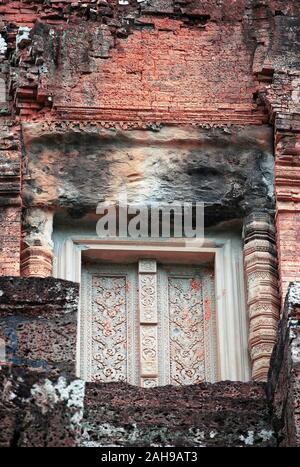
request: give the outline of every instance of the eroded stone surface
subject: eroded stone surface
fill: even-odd
[[[18,367],[3,367],[0,372],[0,416],[1,420],[0,441],[0,447],[53,447],[58,446],[71,447],[76,445],[81,432],[80,424],[83,412],[84,384],[83,380],[69,379],[61,376],[57,378],[51,374],[45,374]]]
[[[0,435],[0,446],[105,446],[219,446],[272,446],[276,444],[268,415],[268,410],[263,385],[258,383],[239,383],[225,382],[213,384],[202,384],[178,388],[168,386],[148,390],[131,386],[124,383],[92,384],[85,384],[80,380],[61,377],[57,378],[53,374],[36,372],[13,366],[2,368],[0,372],[0,409],[2,429]]]
[[[74,211],[79,210],[95,212],[98,201],[118,201],[120,193],[126,187],[128,201],[140,203],[183,201],[195,202],[200,201],[205,202],[208,223],[216,223],[220,221],[243,216],[254,209],[263,208],[272,211],[274,207],[273,189],[274,163],[272,152],[272,131],[268,126],[243,128],[233,127],[229,129],[197,129],[190,127],[179,128],[166,127],[156,132],[150,131],[135,131],[125,132],[113,130],[96,130],[83,136],[80,132],[38,135],[41,130],[38,125],[33,124],[25,126],[29,163],[28,167],[30,178],[24,188],[24,199],[27,205],[62,207]]]
[[[50,370],[62,375],[75,373],[78,296],[78,285],[70,282],[51,278],[44,279],[34,278],[22,278],[0,277],[0,337],[6,342],[6,361],[39,369]]]
[[[8,346],[8,359],[24,366],[13,366],[8,362],[0,369],[0,409],[1,421],[0,446],[112,446],[163,446],[167,445],[192,446],[292,446],[299,444],[299,295],[299,283],[291,287],[286,309],[280,324],[277,345],[274,350],[268,384],[269,405],[265,395],[265,385],[261,383],[224,382],[180,387],[165,386],[147,390],[122,383],[87,383],[85,389],[82,381],[66,375],[68,371],[68,348],[61,335],[64,324],[61,320],[55,322],[59,336],[58,348],[54,325],[52,335],[50,323],[55,318],[72,316],[77,298],[77,286],[67,281],[48,279],[33,279],[1,278],[0,286],[1,329]],[[74,329],[65,328],[69,346],[74,342]],[[37,356],[44,357],[44,363],[38,362],[37,371],[32,369]],[[43,345],[37,348],[36,333],[42,337]],[[49,309],[49,318],[42,318],[44,311]],[[22,327],[25,322],[28,328],[23,335]],[[26,351],[33,359],[26,361]],[[46,348],[51,348],[51,353],[47,354]],[[14,354],[11,348],[16,345]]]
[[[81,444],[87,446],[106,446],[110,445],[135,446],[245,446],[253,445],[260,446],[272,446],[276,444],[273,431],[269,422],[268,409],[265,402],[264,384],[255,383],[244,383],[223,382],[212,384],[200,384],[178,388],[170,386],[166,386],[147,390],[120,383],[97,384],[88,382],[86,386],[84,417],[82,422],[83,432]]]

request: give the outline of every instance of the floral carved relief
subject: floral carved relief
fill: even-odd
[[[93,342],[92,361],[92,377],[93,381],[126,381],[127,351],[127,319],[126,296],[126,277],[101,277],[93,276],[93,325],[92,338]]]
[[[194,278],[169,277],[168,283],[170,336],[170,368],[171,384],[181,385],[197,383],[205,379],[204,333],[203,318],[203,308],[201,286],[200,281]]]
[[[139,384],[139,371],[137,357],[138,353],[137,304],[137,285],[136,274],[132,266],[124,266],[90,264],[83,270],[82,279],[81,306],[82,308],[80,324],[81,331],[80,346],[80,362],[81,374],[86,380],[106,382],[111,381],[127,381],[132,384]]]
[[[156,274],[140,274],[139,279],[140,308],[140,316],[141,322],[150,323],[157,322],[157,295]]]
[[[159,325],[159,344],[164,348],[159,354],[159,377],[162,384],[170,384],[179,385],[192,384],[202,381],[216,381],[218,377],[217,360],[218,348],[217,344],[214,281],[213,269],[190,266],[170,266],[162,268],[159,272],[159,294],[158,305],[160,318]]]
[[[83,274],[82,284],[81,351],[81,365],[83,377],[90,381],[126,381],[146,387],[152,387],[162,384],[187,385],[206,380],[216,380],[216,344],[213,276],[202,268],[186,266],[164,268],[164,265],[154,264],[152,259],[150,266],[143,260],[142,268],[138,265],[99,265],[89,266]]]

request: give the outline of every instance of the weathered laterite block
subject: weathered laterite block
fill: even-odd
[[[111,383],[107,384],[87,383],[86,387],[82,425],[83,432],[81,446],[107,446],[111,445],[124,446],[207,446],[242,446],[275,446],[276,442],[270,420],[266,401],[264,383],[245,383],[221,382],[213,384],[205,383],[181,387],[167,386],[149,389],[139,388],[122,383]]]
[[[76,340],[78,295],[78,285],[67,281],[51,278],[22,278],[0,277],[0,336],[6,343],[6,361],[36,369],[50,371],[62,375],[75,373]]]
[[[15,365],[0,369],[0,416],[1,420],[0,447],[10,447],[97,446],[175,446],[197,447],[204,446],[238,446],[242,447],[259,446],[276,446],[276,440],[270,422],[264,384],[260,383],[240,383],[224,382],[213,384],[201,384],[183,387],[175,387],[167,386],[150,389],[138,388],[124,383],[94,384],[84,384],[83,380],[67,377],[57,377],[46,372],[33,371]]]
[[[20,367],[12,366],[2,368],[0,372],[0,417],[1,421],[0,440],[0,447],[74,447],[81,432],[80,423],[82,415],[84,392],[84,381],[62,376],[58,378],[52,374],[35,371],[31,371]]]

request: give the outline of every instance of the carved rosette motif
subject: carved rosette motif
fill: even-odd
[[[141,362],[142,376],[145,377],[150,376],[157,375],[158,370],[157,359],[158,355],[157,354],[157,325],[151,326],[141,326]]]
[[[157,386],[158,382],[157,383],[157,378],[147,378],[143,377],[145,378],[141,378],[141,386],[145,388],[152,388]]]
[[[140,260],[139,261],[139,273],[151,273],[155,274],[157,271],[157,264],[156,260],[150,259],[142,259]]]
[[[270,358],[274,344],[276,340],[277,324],[279,317],[279,312],[280,302],[278,289],[277,265],[275,239],[275,230],[272,218],[269,214],[262,212],[257,212],[245,218],[244,235],[244,257],[247,288],[247,300],[250,324],[249,337],[249,348],[252,364],[252,375],[253,379],[263,381],[267,379]]]

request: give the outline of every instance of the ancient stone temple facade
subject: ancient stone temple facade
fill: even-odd
[[[299,445],[299,352],[295,351],[299,324],[298,302],[300,219],[300,8],[298,0],[85,0],[0,0],[0,375],[4,426],[0,445],[19,446],[46,445],[149,445]],[[164,214],[157,218],[155,235],[132,236],[133,210],[139,213],[139,229],[144,221],[153,227],[154,210],[142,217],[147,208],[173,205],[190,207],[191,228],[195,223],[198,205],[204,206],[202,240],[176,234],[176,211],[169,212],[170,235],[164,235]],[[112,206],[119,217],[111,235],[99,236],[99,225]],[[32,395],[22,402],[21,416],[7,392],[10,386],[18,398],[24,389]],[[40,417],[48,417],[48,432],[36,439],[33,432],[41,430]],[[138,401],[143,399],[146,420],[137,425]],[[125,197],[129,216],[122,224],[120,215]],[[217,406],[225,412],[225,429],[215,412]],[[127,417],[135,428],[131,438],[126,430]],[[37,408],[33,416],[26,400]],[[31,428],[26,428],[25,417],[32,419]],[[56,438],[55,426],[60,428],[60,438]],[[238,427],[232,422],[239,412]]]

